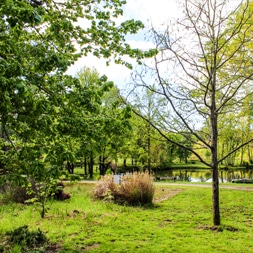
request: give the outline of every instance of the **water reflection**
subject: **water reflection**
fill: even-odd
[[[212,182],[212,179],[211,170],[194,170],[179,169],[175,170],[161,170],[156,172],[156,176],[172,177],[176,177],[178,181],[199,182]],[[222,170],[220,171],[219,172],[219,179],[220,183],[223,183],[232,182],[233,179],[243,179],[241,178],[253,179],[253,170]]]

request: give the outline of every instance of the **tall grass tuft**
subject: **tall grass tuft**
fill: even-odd
[[[148,204],[152,203],[153,198],[154,194],[154,189],[153,176],[146,172],[135,172],[133,173],[124,175],[121,180],[122,180],[120,190],[123,195],[127,200],[128,203],[132,205],[144,204]]]
[[[153,176],[146,172],[136,172],[129,174],[127,174],[121,177],[121,184],[119,185],[113,182],[113,175],[107,175],[102,177],[98,182],[95,187],[94,192],[94,197],[98,199],[113,201],[120,204],[139,205],[151,204],[153,199],[154,194],[154,190]]]
[[[93,192],[94,197],[98,199],[109,200],[113,200],[117,194],[118,190],[119,192],[118,186],[114,183],[113,179],[113,175],[104,175],[106,176],[102,176],[100,180],[97,182]]]

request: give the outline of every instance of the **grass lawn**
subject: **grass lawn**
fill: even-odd
[[[2,252],[19,253],[18,249],[10,249],[6,251],[5,247],[6,239],[4,235],[8,231],[27,224],[32,231],[39,228],[46,234],[50,241],[58,245],[57,252],[79,253],[84,252],[150,252],[169,252],[196,253],[221,252],[238,253],[253,252],[253,192],[227,189],[220,189],[220,201],[222,226],[218,228],[212,226],[211,188],[176,186],[168,186],[164,185],[156,186],[154,205],[147,207],[136,207],[120,206],[110,203],[94,200],[89,196],[94,185],[77,183],[65,187],[65,191],[71,193],[72,198],[64,202],[54,201],[48,204],[50,208],[45,218],[41,219],[37,207],[18,204],[0,204],[0,243]]]

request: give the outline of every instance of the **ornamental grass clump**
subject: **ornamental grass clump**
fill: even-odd
[[[107,200],[114,200],[115,196],[117,195],[118,189],[118,185],[115,184],[113,180],[113,175],[104,175],[106,176],[102,176],[100,180],[97,182],[93,192],[94,197],[98,199]]]
[[[113,179],[113,175],[107,175],[102,177],[97,183],[94,190],[94,198],[100,199],[108,201],[112,201],[119,204],[140,205],[151,204],[153,199],[154,193],[154,189],[153,176],[146,172],[136,172],[130,173],[125,175],[121,177],[121,184],[119,185],[115,183]]]
[[[151,204],[153,199],[154,193],[154,189],[153,176],[146,172],[135,172],[133,173],[124,175],[121,180],[122,182],[120,188],[120,190],[122,194],[127,201],[128,204],[133,205],[140,205]]]

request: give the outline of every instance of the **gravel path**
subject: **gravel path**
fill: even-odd
[[[198,187],[211,188],[212,186],[212,184],[210,183],[203,183],[198,184],[190,183],[173,183],[159,182],[155,182],[156,185],[163,186],[174,186],[191,187]],[[220,189],[227,189],[240,190],[249,191],[253,191],[253,184],[251,184],[251,186],[239,185],[238,184],[232,185],[227,185],[223,183],[220,183],[219,186]],[[96,181],[85,180],[81,180],[80,182],[85,183],[96,183]]]
[[[198,187],[211,188],[212,186],[213,185],[209,183],[201,184],[194,184],[190,183],[186,184],[180,183],[162,183],[158,182],[160,183],[156,183],[157,185],[166,186],[175,186],[192,187]],[[238,185],[229,185],[219,184],[219,188],[222,189],[227,189],[240,190],[249,191],[253,191],[253,184],[252,186]]]

